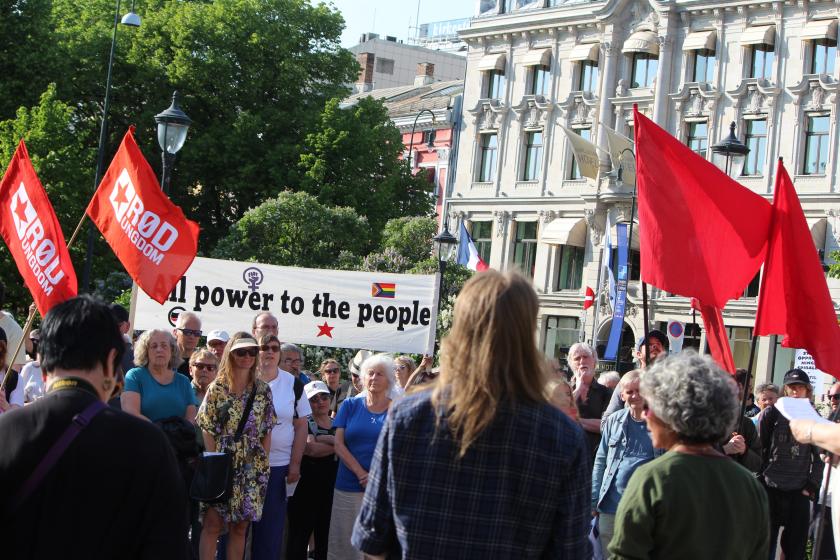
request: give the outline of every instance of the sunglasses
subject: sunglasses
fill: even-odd
[[[236,357],[241,358],[247,356],[252,357],[256,357],[258,354],[258,349],[254,347],[249,348],[243,348],[237,349],[232,351],[232,354]]]
[[[840,394],[831,394],[827,395],[828,398],[833,401],[840,400]]]
[[[280,348],[280,346],[276,344],[270,344],[268,345],[262,345],[260,348],[261,351],[265,352],[269,351],[274,352],[279,352]]]
[[[214,364],[199,363],[195,363],[191,365],[197,370],[201,371],[202,370],[210,371],[211,372],[216,370],[217,366]]]
[[[330,400],[330,396],[328,394],[324,393],[319,393],[308,399],[311,401],[315,402],[326,401]]]
[[[340,373],[340,369],[338,368],[331,368],[330,369],[326,369],[325,368],[324,373],[330,374],[335,373]]]
[[[181,328],[176,329],[180,331],[186,336],[190,336],[199,337],[202,335],[202,331],[200,330]]]

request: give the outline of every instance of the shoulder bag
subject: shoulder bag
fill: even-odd
[[[190,488],[190,497],[195,500],[211,504],[225,503],[230,498],[233,482],[233,453],[228,451],[211,455],[203,455],[199,457]],[[240,440],[246,423],[251,411],[258,385],[255,383],[247,402],[234,437],[234,444]]]

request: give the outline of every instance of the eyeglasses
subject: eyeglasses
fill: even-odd
[[[284,360],[284,364],[285,363],[299,364],[303,362],[302,361],[301,359],[296,359],[288,358]]]
[[[200,337],[202,335],[202,331],[200,330],[181,328],[176,329],[180,331],[186,336]]]
[[[191,365],[197,370],[201,371],[202,370],[210,371],[211,372],[216,370],[217,366],[214,364],[199,363],[195,363]]]
[[[325,369],[324,372],[325,373],[327,374],[340,373],[340,369],[338,368],[332,368],[328,369]]]
[[[265,352],[269,351],[277,353],[280,349],[280,346],[276,344],[270,344],[268,345],[262,345],[260,348],[261,351]]]
[[[325,393],[319,393],[308,399],[311,401],[317,402],[322,401],[326,401],[330,400],[330,395],[329,395]]]
[[[828,398],[833,401],[840,400],[840,393],[836,394],[831,394],[827,395]]]
[[[236,357],[241,358],[247,356],[252,357],[256,357],[258,354],[258,349],[254,347],[244,348],[237,349],[232,351],[232,354]]]
[[[395,367],[400,370],[409,368],[408,367],[408,366],[403,364],[399,364]]]

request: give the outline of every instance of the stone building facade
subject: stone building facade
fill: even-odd
[[[738,182],[772,201],[775,161],[782,156],[794,182],[823,263],[838,245],[840,206],[838,159],[837,3],[833,1],[615,0],[584,2],[480,0],[470,27],[459,33],[469,46],[456,174],[445,203],[451,232],[464,220],[489,266],[501,270],[517,267],[532,277],[540,298],[539,341],[547,355],[563,357],[570,344],[577,341],[585,320],[584,338],[603,346],[610,330],[612,313],[604,296],[586,315],[581,310],[586,286],[597,287],[606,223],[631,222],[634,189],[619,179],[605,151],[597,179],[582,178],[561,125],[607,149],[603,124],[632,139],[632,108],[636,103],[641,111],[701,155],[710,159],[710,146],[727,136],[731,122],[751,150]],[[686,346],[706,347],[700,316],[694,318],[688,300],[650,289],[650,327],[663,328],[668,320],[686,324]],[[758,285],[757,277],[741,298],[726,305],[724,317],[737,366],[747,367]],[[643,333],[636,222],[631,251],[632,274],[629,286],[623,353],[626,362],[632,342]],[[758,380],[779,380],[793,362],[793,351],[782,347],[774,336],[759,339],[756,366]],[[833,299],[840,302],[840,282],[829,280]]]

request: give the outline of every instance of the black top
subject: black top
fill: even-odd
[[[187,500],[173,452],[162,431],[148,422],[111,408],[102,411],[80,433],[26,501],[10,516],[5,513],[10,500],[77,414],[97,398],[91,385],[79,378],[75,386],[54,391],[31,405],[0,415],[0,480],[3,488],[0,493],[0,541],[4,557],[19,559],[51,558],[74,559],[184,559],[187,554]]]
[[[191,379],[189,368],[189,359],[185,359],[176,369],[177,372],[182,374],[186,376]]]
[[[613,391],[597,382],[594,378],[590,385],[586,400],[582,401],[578,398],[576,402],[579,412],[580,418],[585,419],[600,419],[609,404]],[[590,452],[593,459],[600,443],[600,434],[587,431],[584,431],[590,447]]]
[[[339,407],[343,401],[358,394],[351,381],[348,380],[341,384],[336,392],[331,395],[331,401],[330,410],[333,414],[337,414]]]

